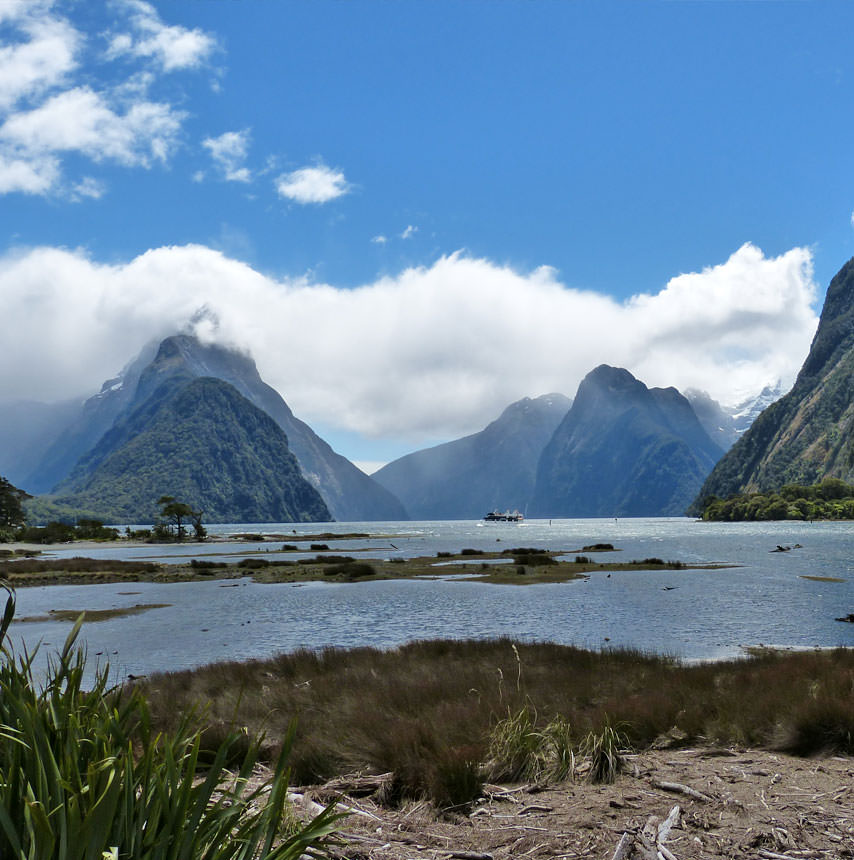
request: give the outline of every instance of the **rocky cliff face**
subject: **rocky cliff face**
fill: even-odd
[[[537,462],[543,448],[571,404],[568,398],[560,394],[549,394],[534,399],[526,398],[508,406],[501,416],[478,433],[404,456],[380,469],[373,477],[397,496],[414,519],[478,519],[494,508],[526,510],[533,488]]]
[[[848,482],[854,481],[854,436],[851,431],[854,418],[854,262],[852,258],[834,277],[828,289],[818,328],[808,356],[791,391],[764,410],[708,477],[700,491],[697,502],[711,495],[722,497],[738,492],[775,490],[787,483],[811,484],[827,476],[840,478]]]
[[[583,379],[571,408],[545,448],[539,462],[530,514],[539,517],[667,516],[682,515],[722,451],[702,428],[689,402],[675,389],[649,389],[625,370],[601,365]]]

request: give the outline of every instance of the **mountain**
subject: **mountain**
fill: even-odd
[[[372,477],[400,499],[412,517],[419,519],[479,519],[492,508],[525,510],[532,491],[537,463],[542,449],[572,402],[562,394],[548,394],[535,399],[525,398],[508,406],[501,416],[480,432],[446,443],[406,455],[380,469]]]
[[[286,434],[290,450],[296,456],[303,474],[320,492],[334,518],[341,521],[400,520],[409,518],[398,500],[344,457],[338,454],[306,424],[295,417],[281,396],[261,379],[254,361],[241,352],[215,344],[205,345],[191,335],[176,335],[147,346],[117,378],[105,382],[100,393],[86,401],[73,423],[48,451],[23,485],[33,492],[47,492],[66,478],[80,458],[86,455],[133,402],[139,403],[169,375],[183,374],[189,377],[213,377],[228,382],[245,398],[271,416]]]
[[[331,516],[318,491],[304,479],[283,432],[271,417],[248,401],[229,383],[210,377],[195,377],[184,372],[159,376],[156,361],[140,377],[139,394],[132,406],[77,465],[70,476],[56,489],[55,503],[92,511],[113,522],[148,522],[157,512],[156,499],[168,494],[203,511],[208,522],[327,522]]]
[[[66,429],[76,418],[82,408],[79,401],[48,403],[26,400],[16,400],[0,404],[0,475],[6,476],[12,483],[29,491],[42,492],[46,487],[33,487],[31,476],[43,457],[45,451],[54,445]]]
[[[55,416],[57,420],[53,432],[47,440],[30,437],[21,457],[30,466],[21,479],[21,485],[32,493],[47,493],[67,476],[82,455],[91,449],[132,401],[140,374],[156,355],[156,344],[149,344],[117,377],[105,381],[100,392],[83,402],[69,404],[66,412]]]
[[[715,468],[702,486],[694,510],[698,509],[700,500],[712,495],[724,498],[734,493],[777,490],[787,483],[811,484],[829,476],[851,482],[854,478],[854,341],[854,261],[852,257],[830,282],[816,333],[806,360],[790,392],[766,408]]]
[[[736,430],[739,436],[750,427],[762,411],[782,397],[786,392],[780,380],[773,385],[765,385],[759,395],[744,400],[730,410]]]
[[[540,517],[667,516],[682,515],[722,451],[703,430],[689,402],[675,388],[649,389],[625,370],[601,364],[581,381],[574,403],[544,449],[538,467],[530,515]]]
[[[683,392],[685,397],[689,402],[703,428],[715,444],[724,451],[728,450],[740,436],[740,432],[733,414],[723,407],[706,392],[695,389],[689,389]]]

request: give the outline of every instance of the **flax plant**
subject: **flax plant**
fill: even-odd
[[[84,689],[85,651],[76,645],[82,619],[75,625],[58,655],[49,660],[45,680],[37,682],[33,652],[16,656],[6,644],[6,635],[14,614],[14,594],[9,592],[0,629],[0,856],[6,860],[297,860],[302,856],[325,858],[340,814],[328,808],[306,824],[297,826],[287,809],[288,757],[295,729],[291,726],[271,777],[259,779],[256,774],[260,740],[251,741],[236,772],[225,769],[245,736],[233,731],[202,765],[202,733],[192,716],[182,718],[177,728],[166,733],[153,733],[146,700],[140,691],[109,686],[107,666],[97,671],[91,687]]]

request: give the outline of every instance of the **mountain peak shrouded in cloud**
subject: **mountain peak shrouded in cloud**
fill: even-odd
[[[811,306],[815,293],[808,250],[796,249],[770,259],[753,246],[743,246],[724,263],[701,272],[676,276],[658,293],[637,294],[627,302],[565,286],[547,266],[525,272],[461,254],[440,257],[433,265],[411,268],[351,290],[295,278],[277,280],[208,247],[194,245],[154,249],[124,264],[100,264],[82,253],[45,247],[23,250],[0,257],[0,292],[4,301],[4,339],[8,360],[0,366],[0,399],[60,400],[98,390],[107,368],[123,366],[130,353],[195,321],[192,330],[202,338],[251,350],[261,374],[310,424],[349,431],[369,438],[406,439],[412,447],[476,432],[508,403],[531,391],[570,390],[595,363],[622,364],[652,384],[702,389],[721,403],[731,403],[777,379],[793,378],[808,349],[817,321]]]

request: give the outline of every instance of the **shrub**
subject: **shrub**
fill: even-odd
[[[325,551],[329,550],[329,546],[327,544],[319,543],[312,543],[309,548],[313,551]]]
[[[305,826],[296,826],[286,812],[288,780],[287,757],[295,733],[292,725],[272,777],[256,787],[249,787],[260,749],[258,740],[247,742],[241,733],[227,732],[212,750],[208,764],[201,770],[202,733],[186,715],[172,732],[153,734],[147,702],[138,688],[121,689],[108,686],[108,667],[96,668],[94,682],[84,689],[85,652],[74,645],[83,619],[76,623],[61,652],[49,662],[44,684],[34,678],[33,653],[16,658],[2,642],[14,615],[14,596],[10,591],[0,629],[0,734],[5,738],[0,747],[0,857],[87,859],[114,856],[115,845],[126,858],[180,857],[191,860],[296,860],[307,852],[316,858],[328,855],[329,838],[340,816],[330,806]],[[230,761],[235,771],[225,769]]]
[[[189,564],[192,569],[201,571],[206,570],[222,569],[228,566],[226,562],[216,562],[204,560],[191,559]]]
[[[582,551],[614,551],[614,546],[610,543],[594,543],[596,544],[587,545],[582,547]]]
[[[577,555],[575,558],[575,564],[587,564],[591,563],[591,559],[589,557],[581,555]]]
[[[326,567],[323,572],[325,576],[342,575],[350,579],[368,577],[376,575],[376,570],[371,564],[360,562],[347,562],[349,563],[338,564]]]
[[[545,549],[526,547],[519,547],[515,548],[502,550],[502,554],[515,556],[518,555],[540,555],[545,554],[549,551]]]
[[[470,548],[464,548],[460,551],[460,555],[465,556],[478,556],[483,555],[483,550],[481,550]]]
[[[557,564],[557,562],[551,555],[535,553],[536,554],[520,554],[514,555],[514,561],[517,565],[540,566]]]
[[[245,569],[260,569],[268,567],[271,563],[267,559],[259,558],[246,558],[241,560],[237,563],[237,567]]]

